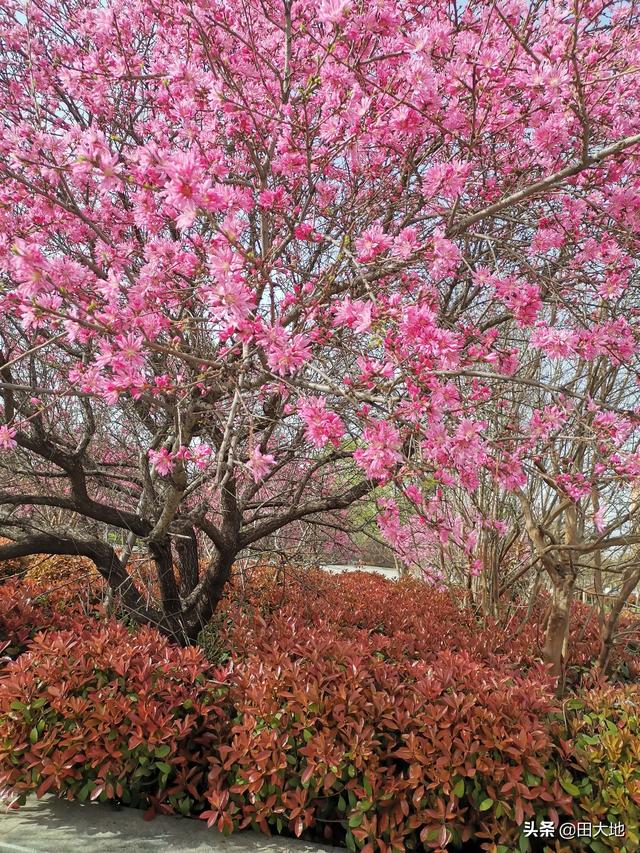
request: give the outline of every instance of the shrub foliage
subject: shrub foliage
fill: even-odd
[[[18,657],[0,669],[0,785],[19,804],[29,792],[124,803],[150,810],[198,816],[225,833],[248,827],[330,841],[364,853],[454,848],[471,839],[498,853],[530,849],[521,829],[525,820],[624,822],[628,828],[627,839],[580,839],[581,846],[627,853],[638,848],[636,830],[640,808],[640,744],[636,686],[600,685],[583,690],[562,704],[554,698],[552,682],[536,658],[536,620],[514,639],[496,625],[481,626],[448,595],[408,580],[395,584],[367,574],[333,578],[311,572],[278,580],[265,570],[255,574],[247,589],[233,588],[223,610],[203,634],[203,648],[180,649],[149,628],[131,630],[77,606],[65,606],[64,594],[10,581],[0,588],[0,626]],[[579,662],[589,653],[590,633],[577,625],[571,630]]]

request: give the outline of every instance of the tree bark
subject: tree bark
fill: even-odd
[[[170,542],[166,539],[158,541],[152,541],[148,543],[149,551],[155,563],[163,611],[170,618],[179,613],[181,609],[181,602],[174,572],[172,552]]]
[[[543,649],[543,658],[544,662],[551,665],[551,674],[562,680],[568,640],[570,613],[575,584],[575,574],[571,572],[559,572],[557,581],[553,583],[552,596]],[[562,692],[562,686],[559,681],[559,691]]]
[[[610,658],[621,611],[640,580],[640,566],[627,573],[623,581],[622,587],[611,610],[602,627],[600,649],[596,667],[604,674],[608,674],[610,667]]]
[[[209,621],[215,612],[223,596],[225,588],[231,576],[231,570],[235,557],[235,553],[227,552],[222,553],[218,552],[211,560],[203,576],[193,591],[184,601],[184,610],[186,615],[184,628],[186,635],[191,642],[195,641],[200,631]]]
[[[199,553],[197,537],[193,528],[189,527],[180,530],[180,534],[176,538],[175,545],[178,558],[178,565],[180,592],[183,597],[187,597],[197,586],[199,577]]]

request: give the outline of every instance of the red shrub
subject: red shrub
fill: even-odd
[[[121,624],[102,624],[78,620],[71,630],[40,634],[30,643],[29,650],[7,666],[0,680],[0,785],[19,798],[34,790],[40,795],[48,791],[71,798],[118,799],[135,806],[150,804],[165,810],[191,811],[199,796],[198,791],[206,764],[205,748],[214,737],[223,713],[219,699],[226,691],[197,648],[176,649],[152,629],[140,629],[133,637]]]
[[[408,659],[389,662],[371,649],[366,631],[357,638],[337,637],[334,626],[323,620],[312,626],[280,613],[266,622],[254,617],[250,640],[253,650],[236,666],[230,697],[237,711],[231,739],[211,758],[208,821],[224,830],[253,825],[262,831],[288,829],[299,835],[311,827],[333,841],[344,842],[352,849],[375,850],[441,848],[446,842],[477,838],[516,844],[520,824],[525,817],[553,814],[554,807],[570,811],[570,798],[558,783],[554,767],[557,754],[546,716],[557,708],[540,672],[521,680],[491,669],[463,653],[439,652],[429,663]],[[554,779],[545,780],[546,767],[552,770]]]
[[[91,617],[65,603],[65,593],[29,598],[35,582],[0,585],[0,623],[24,644],[45,623],[69,628],[35,636],[17,662],[8,664],[0,678],[0,784],[19,796],[33,790],[71,797],[109,799],[201,816],[227,832],[250,824],[263,831],[286,831],[346,844],[350,850],[378,851],[436,849],[474,837],[488,850],[518,848],[523,821],[597,810],[606,799],[599,752],[589,766],[580,763],[544,670],[537,659],[540,625],[536,617],[515,639],[509,627],[480,623],[469,610],[460,610],[451,596],[409,580],[396,583],[361,573],[337,578],[314,572],[277,579],[262,567],[248,585],[237,584],[202,640],[217,659],[233,659],[223,684],[201,650],[175,648],[149,628],[130,632],[120,625]],[[578,607],[571,639],[579,659],[586,660],[595,641],[589,610]],[[636,733],[629,727],[628,755],[640,755]],[[617,814],[631,817],[629,802],[620,800]]]

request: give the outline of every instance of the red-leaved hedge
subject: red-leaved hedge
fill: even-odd
[[[12,580],[0,587],[0,627],[23,654],[0,668],[0,786],[19,799],[32,791],[83,799],[114,800],[156,811],[198,816],[227,833],[247,826],[331,841],[365,853],[446,848],[473,839],[495,853],[530,849],[522,833],[523,821],[576,819],[613,814],[623,822],[636,820],[639,800],[637,688],[598,688],[561,707],[538,657],[536,618],[514,639],[502,626],[482,624],[448,595],[408,580],[396,584],[363,573],[336,578],[312,572],[277,580],[264,569],[243,585],[238,583],[201,639],[204,648],[179,649],[148,628],[129,630],[57,592]],[[571,625],[574,645],[586,659],[595,650],[592,630],[584,622]],[[629,853],[638,848],[630,844],[582,839],[578,846]],[[618,768],[628,782],[611,796]]]
[[[330,624],[308,625],[277,616],[253,635],[254,649],[239,663],[229,696],[237,712],[230,739],[211,760],[206,818],[222,830],[252,825],[264,831],[286,828],[298,834],[311,827],[324,838],[368,851],[435,848],[473,838],[516,844],[524,817],[555,815],[557,808],[570,813],[570,799],[558,780],[559,747],[548,727],[548,715],[557,708],[540,672],[522,679],[494,671],[466,653],[442,651],[430,663],[414,660],[388,662],[368,648],[366,641],[338,638]]]
[[[7,666],[0,680],[0,784],[20,800],[34,789],[39,796],[49,791],[68,798],[115,800],[134,806],[150,806],[189,814],[197,803],[211,743],[219,741],[218,727],[225,714],[220,700],[227,690],[198,649],[173,647],[153,629],[142,628],[132,634],[115,622],[99,624],[76,618],[71,629],[38,634],[30,643],[27,651]]]

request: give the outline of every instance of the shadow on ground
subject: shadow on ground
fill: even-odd
[[[19,811],[0,810],[0,853],[113,853],[124,850],[146,852],[153,851],[180,853],[217,850],[232,853],[324,853],[337,849],[312,843],[281,838],[270,838],[250,832],[239,833],[227,837],[207,828],[205,823],[195,820],[160,816],[151,821],[144,821],[142,811],[124,808],[117,810],[110,805],[84,804],[48,797],[38,800],[33,797]]]

